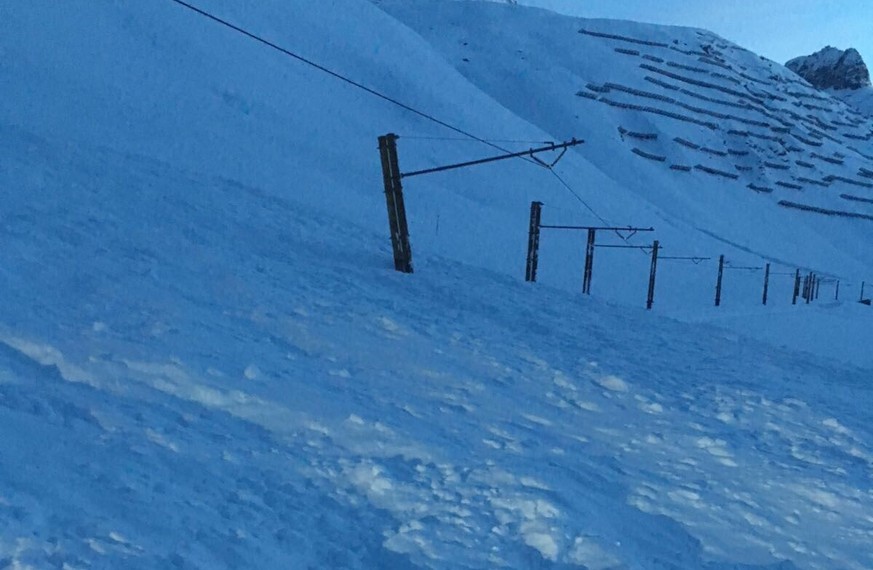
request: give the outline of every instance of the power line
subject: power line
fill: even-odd
[[[564,188],[568,191],[589,211],[600,221],[605,225],[610,225],[610,223],[596,212],[571,186],[565,179],[552,168],[549,168],[550,173],[555,177]],[[617,233],[623,240],[627,241],[622,235]]]
[[[283,47],[213,14],[182,0],[169,0],[204,17],[284,54],[344,82],[392,104],[461,135],[505,152],[509,152],[507,149],[450,124],[387,95],[360,83]],[[529,162],[541,166],[535,161],[522,157]]]
[[[402,102],[330,69],[230,22],[191,4],[183,0],[169,0],[176,4],[247,37],[298,61],[310,66],[339,80],[396,106],[472,140],[476,141],[501,151],[509,153],[511,151],[495,143],[500,142],[510,144],[527,144],[531,141],[493,141],[480,137]],[[589,204],[550,166],[534,160],[525,156],[518,157],[537,166],[547,168],[558,181],[588,210],[603,223],[609,225],[607,221],[593,210]],[[532,141],[549,143],[552,141]],[[622,235],[617,233],[622,239],[627,240]],[[408,137],[412,138],[425,138],[423,137]]]

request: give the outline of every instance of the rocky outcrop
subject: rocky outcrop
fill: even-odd
[[[840,91],[845,90],[855,90],[869,87],[871,83],[869,71],[858,51],[851,48],[845,51],[829,46],[811,55],[796,58],[785,63],[787,67],[802,77],[815,87],[819,89]]]

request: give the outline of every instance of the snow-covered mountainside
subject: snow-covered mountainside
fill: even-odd
[[[864,342],[871,309],[854,301],[871,262],[871,123],[848,107],[800,82],[793,74],[703,31],[575,19],[501,3],[343,0],[289,3],[283,0],[200,0],[196,5],[393,99],[511,151],[577,136],[586,140],[549,169],[520,159],[404,180],[416,273],[393,272],[376,136],[396,131],[404,172],[494,155],[497,150],[268,48],[171,1],[34,0],[0,5],[0,322],[0,568],[306,568],[861,569],[873,567],[873,435],[870,428],[872,358]],[[592,296],[579,296],[584,235],[543,231],[538,285],[522,282],[530,201],[543,201],[544,224],[632,224],[656,228],[650,234],[598,234],[598,245],[664,245],[654,311],[642,310],[651,259],[646,251],[598,249]],[[819,302],[790,304],[797,268],[825,275]],[[723,307],[712,307],[716,255],[727,256]],[[762,303],[760,265],[773,264],[770,304]],[[712,257],[696,266],[669,257]]]
[[[833,95],[841,99],[850,105],[860,110],[869,116],[873,116],[873,87],[868,86],[857,90],[838,92],[834,92]]]
[[[757,232],[749,232],[748,226],[757,223],[792,232],[783,243],[790,248],[805,233],[797,224],[821,225],[825,216],[873,216],[873,188],[873,121],[832,97],[817,91],[788,71],[705,31],[663,28],[626,22],[585,21],[534,10],[471,2],[381,0],[377,3],[422,34],[468,79],[518,115],[563,139],[579,132],[588,142],[583,154],[604,173],[651,204],[690,226],[689,232],[702,229],[753,252],[787,261],[797,253],[778,250],[782,238],[770,236],[766,253],[761,250]],[[869,237],[869,224],[840,224],[834,239],[840,241],[855,227]],[[708,187],[707,199],[690,199],[684,188]],[[740,226],[732,221],[745,215],[758,218]],[[814,240],[819,244],[823,233],[816,228]]]
[[[787,62],[786,66],[817,88],[831,93],[836,97],[857,108],[869,116],[873,116],[873,89],[868,68],[859,53],[854,49],[841,50],[828,46],[811,55],[795,58]]]
[[[850,105],[873,117],[873,87],[866,87],[853,91],[847,91],[839,93],[833,94],[838,97]]]

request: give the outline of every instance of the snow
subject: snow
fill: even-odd
[[[803,326],[808,316],[791,305],[794,269],[814,270],[833,279],[822,287],[822,295],[831,296],[839,278],[843,300],[856,298],[873,260],[869,258],[869,225],[779,208],[772,202],[785,199],[850,211],[845,195],[873,198],[871,190],[828,177],[849,178],[867,184],[858,172],[873,170],[868,143],[873,124],[840,102],[806,85],[792,72],[706,31],[625,22],[571,18],[536,9],[469,2],[378,0],[376,4],[414,28],[476,85],[512,111],[560,139],[578,135],[587,140],[581,153],[598,171],[567,177],[584,181],[579,191],[598,190],[584,197],[604,219],[615,225],[654,226],[662,247],[661,256],[696,256],[710,258],[705,262],[661,261],[654,309],[684,320],[715,322],[771,342],[863,364],[873,364],[868,351],[857,350],[857,339],[864,335],[864,321],[856,319],[857,307],[818,305],[815,328]],[[649,269],[649,256],[603,249],[595,255],[593,289],[595,296],[624,304],[643,305]],[[569,94],[607,83],[678,99],[679,105],[667,106],[654,99],[613,91],[603,97],[640,105],[655,105],[690,116],[712,120],[681,105],[736,115],[715,131],[657,115],[635,113]],[[541,239],[539,281],[577,290],[584,256],[579,236],[545,231]],[[643,64],[763,98],[764,104],[733,97],[749,107],[745,111],[655,86]],[[700,172],[678,173],[629,153],[633,145],[641,145],[679,165],[701,163],[720,171],[741,173],[736,183]],[[603,220],[571,214],[548,198],[542,212],[544,223],[580,223],[602,225]],[[720,310],[713,306],[717,258],[722,253],[730,265],[757,270],[726,270]],[[732,101],[722,92],[662,77],[675,86],[715,99]],[[762,312],[763,266],[772,264],[769,306]],[[779,188],[787,178],[769,164],[790,164],[787,177],[803,189]],[[680,139],[722,153],[727,157],[688,148],[675,142]],[[598,244],[625,244],[620,237],[600,232]],[[733,130],[780,138],[777,142],[729,134]],[[656,136],[656,141],[637,141],[616,129]],[[824,132],[818,147],[810,147],[795,136],[815,142],[814,130]],[[638,234],[630,244],[651,244],[649,235]],[[825,155],[843,157],[841,167],[821,159]],[[768,129],[751,127],[742,121],[767,121]],[[750,191],[748,184],[775,190],[768,194]],[[628,47],[638,51],[638,57],[614,51]],[[828,181],[825,188],[804,181],[811,178]],[[703,75],[667,63],[704,69]],[[791,124],[788,134],[771,129]],[[703,54],[720,65],[700,61]],[[507,270],[517,275],[517,260]],[[858,124],[856,131],[839,125]],[[815,166],[801,169],[795,161]],[[664,47],[632,43],[640,40]]]
[[[662,271],[655,311],[641,308],[648,257],[599,252],[592,297],[579,296],[580,236],[543,234],[542,284],[521,282],[529,201],[543,199],[548,221],[592,223],[597,219],[544,170],[519,161],[410,180],[406,187],[417,273],[405,276],[391,270],[375,136],[400,132],[402,166],[425,167],[496,152],[476,143],[414,139],[447,132],[246,41],[169,3],[39,1],[0,7],[0,187],[5,189],[0,229],[0,568],[681,568],[715,570],[742,568],[862,569],[872,567],[873,522],[870,357],[861,338],[870,309],[852,302],[791,307],[786,285],[774,285],[774,304],[759,307],[758,279],[731,273],[722,312],[711,306],[713,266]],[[686,180],[633,157],[615,126],[704,141],[702,131],[638,114],[622,115],[574,95],[587,81],[641,81],[619,54],[578,33],[581,21],[499,4],[366,2],[297,3],[209,0],[201,5],[476,133],[503,140],[557,140],[578,134],[588,141],[582,151],[569,153],[557,167],[595,212],[609,220],[658,226],[657,237],[678,253],[727,253],[737,264],[768,259],[828,271],[854,284],[870,262],[867,225],[781,210],[769,199],[695,172]],[[601,21],[583,23],[593,31],[631,33],[655,42],[690,41],[697,31]],[[445,51],[461,34],[475,42],[470,56],[494,63],[471,72]],[[505,41],[529,51],[531,66],[516,74]],[[779,71],[737,51],[756,75]]]
[[[627,383],[622,379],[612,375],[609,375],[597,380],[597,383],[605,389],[616,392],[628,392],[629,390]]]
[[[840,98],[864,113],[869,116],[873,116],[873,87],[860,88],[862,89],[834,92],[831,94]]]

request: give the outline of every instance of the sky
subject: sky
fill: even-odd
[[[783,63],[796,56],[810,54],[828,45],[844,49],[852,46],[859,51],[869,66],[873,60],[873,3],[869,0],[677,0],[520,0],[519,3],[551,9],[559,12],[585,17],[615,18],[663,24],[689,26],[707,29],[772,60]]]

